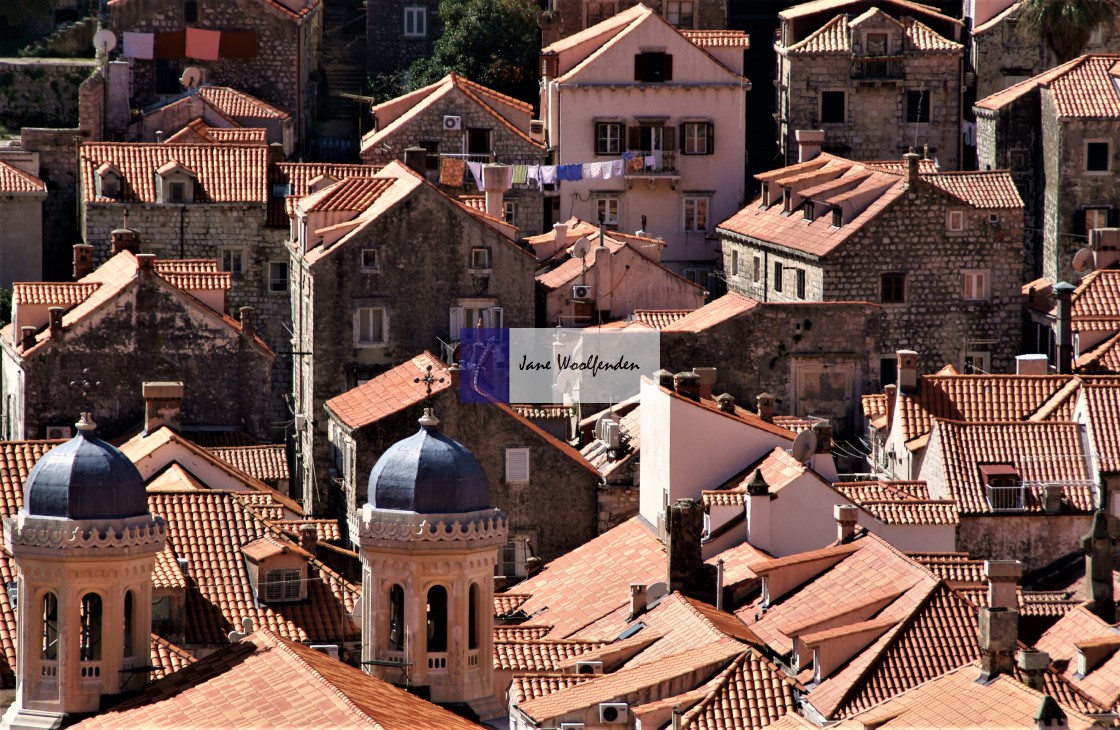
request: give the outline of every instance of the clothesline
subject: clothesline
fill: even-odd
[[[609,179],[627,174],[640,173],[647,168],[657,168],[659,155],[642,155],[626,151],[621,158],[604,161],[558,165],[538,165],[516,164],[505,168],[505,189],[515,185],[534,186],[542,190],[544,185],[554,184],[560,181],[577,181],[585,179]],[[467,161],[457,158],[441,157],[440,182],[447,185],[462,185],[464,180],[464,164],[479,192],[485,191],[482,173],[484,163]]]

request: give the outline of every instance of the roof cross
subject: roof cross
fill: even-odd
[[[424,376],[414,378],[413,383],[425,383],[426,389],[425,408],[431,408],[431,397],[433,384],[446,382],[443,377],[434,377],[432,373],[433,368],[431,364],[428,364],[425,369],[426,371]]]
[[[82,411],[85,413],[92,413],[92,397],[94,393],[102,387],[103,383],[92,379],[92,372],[88,367],[82,370],[80,378],[70,382],[69,385],[72,388],[80,389],[82,396]]]

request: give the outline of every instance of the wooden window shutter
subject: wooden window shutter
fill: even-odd
[[[684,153],[686,150],[686,123],[682,123],[678,125],[678,143],[677,147],[679,152]]]
[[[664,133],[663,146],[665,150],[672,150],[676,149],[676,128],[667,125],[664,129]]]
[[[707,147],[706,154],[710,155],[714,154],[714,123],[709,123],[706,125],[707,137]]]
[[[637,151],[641,149],[641,128],[638,126],[632,126],[627,129],[627,149],[633,151]]]
[[[1074,223],[1074,233],[1080,235],[1087,235],[1086,220],[1086,208],[1081,208],[1077,210]]]
[[[662,81],[671,81],[673,76],[672,71],[673,66],[672,61],[672,54],[663,54],[663,72]]]
[[[646,56],[642,52],[634,55],[635,65],[635,81],[646,81]]]

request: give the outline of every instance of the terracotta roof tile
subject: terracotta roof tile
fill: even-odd
[[[371,205],[380,195],[393,185],[394,179],[359,177],[342,180],[304,198],[297,203],[298,208],[305,212],[361,212]]]
[[[699,730],[757,730],[767,726],[788,713],[795,713],[794,689],[799,686],[781,670],[756,651],[748,650],[735,659],[718,677],[704,699],[686,712],[682,719],[681,727]]]
[[[268,193],[267,186],[268,148],[260,145],[176,145],[137,143],[85,143],[79,149],[79,165],[81,177],[81,197],[83,201],[106,203],[135,202],[156,203],[156,170],[170,162],[178,162],[195,173],[197,182],[195,199],[198,203],[221,202],[244,202],[265,204]],[[95,181],[97,166],[110,161],[119,168],[122,178],[122,190],[119,198],[97,197]]]
[[[217,724],[229,727],[271,729],[278,727],[366,727],[397,730],[425,727],[453,730],[482,727],[463,718],[319,652],[265,630],[259,630],[238,643],[225,648],[146,688],[139,696],[77,725],[82,728],[191,727],[212,727]]]
[[[1082,603],[1068,591],[1026,591],[1019,589],[1017,593],[1017,604],[1020,615],[1058,619]],[[955,591],[977,607],[989,606],[989,590],[986,584],[974,586],[956,586]]]
[[[960,523],[956,504],[949,500],[933,500],[929,498],[927,485],[923,482],[885,482],[849,482],[835,483],[834,489],[846,496],[881,522],[885,524],[928,525],[956,525]]]
[[[227,116],[234,118],[253,118],[282,120],[291,117],[288,113],[244,92],[229,87],[209,86],[201,86],[196,92],[198,96]]]
[[[211,453],[240,470],[263,482],[272,482],[291,479],[284,444],[267,444],[262,445],[221,448],[210,448]]]
[[[154,634],[151,637],[151,662],[152,668],[150,675],[152,682],[161,679],[172,673],[177,672],[195,662],[195,658],[184,650]]]
[[[267,144],[267,130],[263,128],[221,127],[215,127],[208,124],[200,117],[190,122],[177,132],[162,141],[167,144]]]
[[[170,546],[166,546],[163,550],[158,553],[154,564],[152,577],[153,589],[165,589],[169,590],[184,589],[188,586],[188,582],[177,560],[173,550]]]
[[[432,375],[444,381],[432,383],[432,394],[451,388],[447,366],[432,353],[426,351],[420,355],[379,375],[363,384],[327,401],[325,407],[334,414],[349,428],[359,428],[376,422],[387,416],[425,400],[427,385],[418,383],[414,380],[424,375],[429,364],[433,367]]]
[[[975,108],[991,111],[996,111],[1033,91],[1051,80],[1060,76],[1081,64],[1085,57],[1083,56],[1069,61],[1036,76],[1013,85],[976,102]]]
[[[921,176],[921,180],[940,189],[955,198],[978,209],[1009,209],[1022,208],[1024,204],[1009,172],[1005,171],[986,171],[982,172],[943,172]]]
[[[960,44],[939,34],[928,26],[915,19],[905,16],[902,21],[905,28],[906,36],[911,48],[926,52],[943,51],[954,52],[959,51],[964,47]]]
[[[46,305],[50,306],[71,307],[83,302],[95,292],[101,283],[93,282],[63,282],[59,283],[51,282],[15,282],[13,286],[13,304]]]
[[[840,53],[851,51],[850,34],[847,15],[838,15],[802,40],[787,47],[786,52],[792,54],[800,54]]]
[[[859,0],[811,0],[795,5],[779,12],[779,18],[790,19],[830,11],[842,12],[851,7],[860,5]],[[946,21],[959,24],[959,22],[945,16],[942,16],[936,7],[906,0],[881,0],[878,4],[882,7],[891,7],[906,10],[926,16],[934,16]]]
[[[698,46],[705,48],[720,47],[750,48],[749,36],[743,31],[733,30],[682,30],[681,33],[693,43]]]
[[[47,194],[47,184],[35,176],[11,164],[0,161],[0,193],[8,195],[33,194]]]
[[[681,309],[667,310],[648,310],[636,309],[633,316],[634,321],[645,325],[651,328],[661,330],[679,321],[689,314],[696,310]]]
[[[987,579],[984,570],[983,560],[971,558],[968,553],[953,552],[945,553],[922,553],[908,553],[909,557],[921,564],[951,585],[964,584],[985,584]]]
[[[926,25],[906,15],[899,22],[881,10],[874,7],[866,11],[857,18],[853,18],[846,14],[837,16],[802,40],[788,47],[785,52],[795,54],[852,53],[851,41],[852,31],[850,26],[866,18],[878,16],[900,28],[906,36],[908,54],[914,51],[931,52],[945,51],[952,52],[962,51],[962,45],[938,34]]]
[[[757,306],[758,302],[735,293],[730,292],[662,328],[663,332],[701,332],[724,322]]]
[[[506,593],[499,593],[494,596],[494,608],[495,616],[501,616],[517,610],[532,597],[528,594]],[[538,636],[534,638],[545,638],[542,636]]]
[[[536,640],[545,638],[552,628],[551,626],[507,625],[496,625],[493,630],[494,642],[507,642],[529,640]]]
[[[493,652],[494,670],[526,672],[558,671],[562,662],[606,646],[606,642],[576,641],[549,639],[527,640],[522,639],[508,642],[494,641]]]
[[[198,260],[164,260],[158,259],[153,262],[154,269],[160,276],[179,288],[186,290],[213,290],[228,291],[232,286],[231,273],[219,271],[217,260],[202,259]]]
[[[997,111],[1038,88],[1047,89],[1053,100],[1058,118],[1120,119],[1120,94],[1114,84],[1114,70],[1120,59],[1120,55],[1110,54],[1086,54],[979,101],[975,108],[991,111]]]
[[[27,477],[34,465],[47,451],[66,441],[60,440],[39,440],[37,441],[0,441],[0,501],[0,517],[8,517],[16,515],[23,505],[23,492]]]
[[[1079,606],[1065,614],[1062,618],[1043,634],[1036,644],[1037,648],[1048,653],[1054,666],[1066,680],[1098,705],[1115,711],[1120,708],[1120,652],[1109,653],[1090,671],[1083,676],[1078,676],[1078,644],[1097,639],[1115,640],[1120,634],[1116,627],[1105,623],[1084,606]]]
[[[296,540],[300,539],[301,529],[305,526],[311,526],[315,528],[317,541],[328,543],[340,543],[342,538],[337,520],[325,519],[318,520],[273,520],[272,525],[282,530],[288,535]]]
[[[1076,358],[1074,365],[1077,372],[1090,374],[1120,374],[1120,331],[1118,333],[1107,338],[1091,349],[1082,353]]]
[[[519,704],[563,690],[595,679],[595,675],[584,675],[567,673],[561,674],[538,674],[514,674],[509,691],[509,696],[512,703]]]

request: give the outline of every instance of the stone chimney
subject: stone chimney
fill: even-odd
[[[814,453],[820,455],[831,455],[832,451],[832,426],[831,422],[826,420],[816,422],[812,427],[818,439]]]
[[[498,164],[484,164],[482,170],[483,185],[485,196],[485,213],[501,220],[505,220],[504,195],[511,187],[510,166]]]
[[[558,222],[553,225],[554,242],[557,250],[560,250],[566,248],[568,244],[568,227],[566,223]]]
[[[660,369],[654,373],[654,379],[659,386],[672,390],[674,389],[674,375],[671,371],[664,369]]]
[[[669,506],[666,513],[667,529],[668,580],[667,584],[669,592],[676,591],[697,598],[708,599],[714,604],[714,567],[705,565],[701,552],[701,540],[704,522],[704,512],[702,504],[694,500],[682,499]]]
[[[1037,691],[1044,691],[1044,677],[1050,663],[1049,653],[1033,649],[1019,649],[1017,664],[1024,684]]]
[[[798,150],[798,162],[805,162],[813,159],[819,155],[825,139],[825,134],[824,130],[795,130],[795,138]]]
[[[1005,608],[1014,611],[1018,610],[1017,586],[1022,573],[1022,564],[1016,560],[988,560],[983,563],[989,586],[989,596],[988,605],[994,608]]]
[[[774,396],[767,392],[764,392],[756,396],[757,415],[763,420],[772,424],[774,413]]]
[[[1049,694],[1043,696],[1039,707],[1033,717],[1035,730],[1065,730],[1068,726],[1068,717],[1062,708]]]
[[[79,280],[89,274],[93,271],[93,245],[81,243],[73,245],[73,265],[72,276],[75,281]]]
[[[726,413],[734,414],[735,410],[735,399],[730,393],[723,393],[715,399],[720,410]]]
[[[1012,669],[1014,653],[1017,644],[1018,622],[1018,611],[1007,608],[981,607],[979,615],[979,646],[981,657],[981,681],[986,682],[1001,674],[1009,674]]]
[[[648,585],[643,583],[630,583],[630,615],[628,620],[632,621],[637,617],[645,612],[647,607],[647,597]]]
[[[145,402],[145,434],[150,434],[165,426],[177,432],[181,429],[181,409],[185,390],[183,382],[145,382],[142,386],[142,391]]]
[[[31,326],[24,326],[20,328],[21,332],[21,342],[23,350],[26,350],[32,347],[36,344],[36,328]]]
[[[1085,558],[1086,595],[1089,599],[1085,606],[1107,624],[1116,623],[1115,599],[1113,585],[1113,566],[1112,543],[1108,528],[1108,519],[1103,509],[1098,509],[1093,518],[1090,533],[1084,536],[1081,543]],[[1102,488],[1101,504],[1105,502]]]
[[[717,369],[713,367],[696,367],[692,370],[699,378],[699,395],[702,400],[712,400],[713,396],[713,387],[716,381],[717,373]]]
[[[404,164],[422,177],[426,177],[426,162],[427,150],[422,147],[415,146],[404,149]]]
[[[268,145],[268,157],[270,163],[277,163],[285,161],[286,156],[282,142],[274,142]]]
[[[698,401],[700,397],[700,377],[694,372],[680,372],[673,376],[673,381],[674,389],[677,394],[694,401]]]
[[[1044,485],[1044,498],[1043,509],[1046,514],[1056,514],[1061,512],[1062,506],[1062,501],[1063,485],[1060,483],[1048,483]]]
[[[855,505],[843,504],[834,505],[834,514],[837,524],[837,542],[843,544],[849,543],[854,539],[858,517],[858,509]]]
[[[922,157],[911,148],[909,152],[903,155],[904,167],[904,175],[903,182],[907,187],[917,184],[919,177],[919,163]]]
[[[1056,311],[1057,339],[1057,369],[1060,374],[1072,374],[1073,361],[1072,308],[1072,297],[1075,287],[1067,282],[1058,282],[1053,288],[1057,301]]]
[[[140,237],[137,231],[127,228],[120,228],[112,230],[111,235],[112,254],[116,255],[122,251],[128,251],[137,255],[140,251]]]
[[[310,553],[314,556],[316,553],[316,549],[318,541],[318,532],[316,526],[312,524],[304,524],[300,526],[299,540],[299,544],[302,549]]]
[[[145,272],[149,273],[153,271],[153,266],[156,256],[153,254],[147,253],[145,254],[136,254],[138,264],[138,268],[141,272]]]
[[[461,371],[459,363],[456,361],[450,365],[448,370],[449,376],[450,387],[457,397],[460,385],[460,379]]]
[[[52,338],[56,338],[60,336],[62,332],[62,322],[65,311],[64,307],[51,307],[48,309],[49,323],[49,330]]]
[[[1024,354],[1016,357],[1016,374],[1032,376],[1041,375],[1047,375],[1049,370],[1048,360],[1046,354]]]
[[[760,469],[756,469],[746,487],[748,496],[747,513],[748,541],[755,547],[764,551],[770,551],[772,541],[769,486],[765,480]]]
[[[255,319],[255,308],[249,306],[245,306],[240,308],[239,312],[242,331],[242,335],[250,340],[256,336]]]
[[[886,398],[887,431],[889,431],[893,420],[897,397],[897,384],[888,384],[883,387]]]
[[[909,392],[917,388],[918,378],[918,355],[916,351],[910,350],[900,350],[896,352],[897,362],[897,384],[900,391]]]

